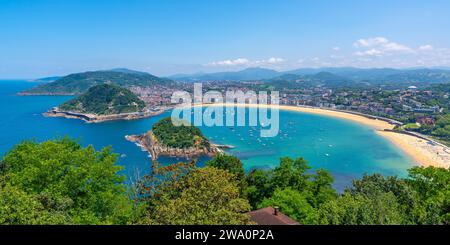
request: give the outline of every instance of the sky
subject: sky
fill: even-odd
[[[33,78],[60,75],[91,70],[99,70],[123,67],[144,71],[161,76],[173,74],[238,70],[250,67],[264,67],[279,70],[286,70],[304,67],[393,67],[397,68],[450,66],[450,0],[372,0],[302,0],[127,0],[0,0],[0,78]]]

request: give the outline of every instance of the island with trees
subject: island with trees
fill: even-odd
[[[221,146],[210,143],[208,140],[197,127],[185,124],[181,121],[175,126],[171,118],[167,117],[154,124],[151,130],[141,135],[132,135],[126,136],[126,139],[136,143],[150,153],[152,160],[157,160],[158,156],[163,155],[177,157],[183,157],[189,159],[195,158],[201,156],[212,156],[222,151],[220,149]]]

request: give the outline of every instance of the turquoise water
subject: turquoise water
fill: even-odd
[[[269,168],[277,165],[280,157],[286,156],[295,157],[301,156],[308,160],[314,169],[325,168],[332,172],[336,180],[335,187],[340,190],[346,185],[350,184],[352,178],[359,177],[363,174],[377,172],[387,175],[395,175],[404,176],[407,169],[415,164],[412,160],[388,141],[375,133],[371,128],[349,121],[318,115],[286,111],[280,111],[280,132],[276,138],[259,138],[259,128],[245,127],[201,127],[202,131],[214,143],[232,145],[236,147],[228,152],[242,159],[246,170],[254,168]],[[17,96],[16,93],[37,84],[21,81],[0,81],[0,154],[4,154],[14,145],[25,139],[34,139],[40,141],[67,135],[77,139],[84,145],[92,144],[97,150],[105,146],[112,145],[114,151],[120,154],[119,163],[125,167],[123,172],[129,180],[148,172],[150,168],[150,161],[147,153],[142,151],[134,144],[125,140],[124,135],[140,134],[148,130],[155,122],[164,117],[169,116],[169,111],[159,116],[146,119],[130,121],[118,121],[95,124],[87,124],[80,120],[60,118],[45,118],[41,113],[71,98],[70,96]],[[159,160],[167,164],[178,160],[165,157]],[[200,164],[207,159],[202,158]]]

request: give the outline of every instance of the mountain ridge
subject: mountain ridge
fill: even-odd
[[[279,71],[262,68],[249,68],[242,70],[236,71],[209,73],[203,73],[199,75],[170,77],[178,81],[190,82],[212,80],[221,81],[243,81],[256,80],[269,81],[282,80],[283,78],[290,77],[290,79],[301,79],[306,77],[323,73],[330,73],[338,77],[344,82],[354,81],[359,84],[363,83],[375,85],[384,84],[403,85],[411,83],[416,84],[425,83],[423,84],[443,83],[450,82],[450,69],[439,68],[423,68],[419,67],[411,69],[383,68],[365,68],[343,67],[324,67],[322,68],[302,68],[285,71]]]
[[[38,85],[19,94],[26,95],[76,95],[84,93],[90,88],[96,85],[109,83],[124,87],[130,87],[134,86],[143,87],[157,85],[173,86],[177,84],[176,82],[170,79],[158,77],[145,72],[135,71],[123,68],[116,68],[118,69],[108,70],[90,71],[70,74],[60,78],[55,81]]]

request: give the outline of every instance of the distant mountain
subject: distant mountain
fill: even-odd
[[[427,83],[432,84],[437,83],[450,82],[450,70],[424,69],[420,69],[414,70],[403,71],[385,76],[380,81],[384,83],[389,82],[395,82],[401,84],[407,84],[416,83],[414,84]]]
[[[105,115],[135,112],[141,111],[145,107],[145,103],[129,90],[112,84],[101,84],[89,88],[87,92],[77,97],[66,102],[59,106],[60,109],[66,111],[71,111],[101,115]]]
[[[51,76],[53,77],[48,77],[40,78],[32,80],[30,81],[33,82],[52,82],[57,80],[61,78],[60,76]]]
[[[416,85],[423,85],[435,83],[443,83],[450,82],[450,69],[422,68],[399,69],[387,68],[370,68],[338,67],[326,67],[322,68],[303,68],[280,72],[274,70],[262,68],[248,68],[244,70],[233,72],[201,73],[189,75],[181,74],[169,77],[179,81],[206,81],[210,80],[221,81],[244,81],[248,80],[275,81],[281,82],[284,81],[294,81],[299,80],[308,81],[312,84],[345,85],[351,86],[370,85],[384,85],[395,86]]]
[[[345,77],[339,76],[335,74],[328,72],[322,72],[324,71],[313,74],[305,74],[301,75],[293,74],[284,74],[278,77],[266,80],[264,81],[269,85],[280,89],[285,88],[292,88],[296,87],[301,88],[314,87],[321,86],[333,88],[334,87],[365,86],[364,83],[354,81]]]
[[[207,74],[208,73],[201,72],[197,72],[199,73],[188,74],[184,74],[182,73],[169,76],[168,78],[175,80],[182,79],[188,79],[193,78],[200,77]]]
[[[120,68],[118,71],[118,69],[106,71],[94,71],[72,74],[61,78],[53,82],[39,85],[21,93],[34,95],[32,94],[60,95],[64,94],[71,95],[84,93],[91,87],[101,84],[105,84],[105,83],[118,85],[124,87],[138,86],[143,87],[158,84],[168,86],[174,86],[177,84],[172,80],[164,78],[160,78],[144,72],[139,72]]]
[[[307,75],[322,72],[328,72],[358,82],[365,82],[369,84],[403,85],[407,84],[436,83],[443,83],[450,82],[450,70],[440,69],[429,69],[425,68],[403,69],[381,68],[372,68],[368,69],[345,67],[340,67],[336,68],[299,69],[285,72],[283,73],[287,74]]]
[[[400,72],[402,70],[398,70],[389,68],[372,68],[368,69],[348,67],[325,67],[321,68],[304,68],[283,72],[289,74],[306,75],[315,74],[321,72],[328,72],[354,80],[358,80],[375,79]]]
[[[109,71],[118,72],[130,74],[136,74],[145,75],[147,74],[148,76],[148,73],[140,71],[133,70],[125,68],[113,68],[115,69],[106,70]]]
[[[281,74],[275,70],[256,67],[257,68],[249,68],[239,71],[222,72],[212,73],[204,73],[187,75],[183,76],[179,75],[168,77],[174,79],[178,81],[186,81],[190,82],[195,81],[206,81],[210,80],[221,81],[239,81],[256,80],[267,79],[275,77]]]

